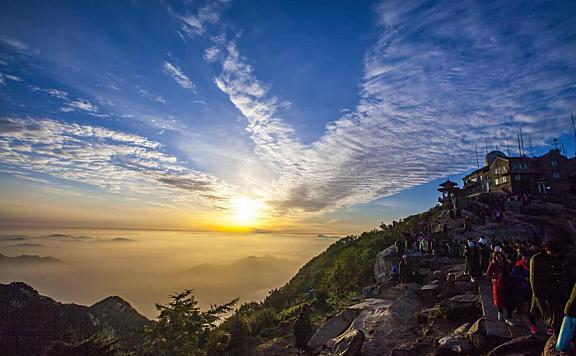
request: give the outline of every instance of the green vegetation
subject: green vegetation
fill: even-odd
[[[151,340],[146,345],[158,355],[226,355],[231,356],[253,354],[257,345],[267,340],[292,333],[292,326],[303,304],[310,304],[312,311],[311,318],[314,324],[318,324],[357,301],[364,287],[374,282],[374,264],[377,253],[387,248],[396,241],[401,240],[406,232],[427,229],[436,219],[440,209],[434,208],[425,213],[411,216],[399,222],[363,233],[358,236],[348,236],[337,241],[326,250],[306,263],[286,285],[278,289],[272,290],[264,301],[244,303],[229,317],[216,327],[216,323],[221,315],[231,310],[237,299],[222,306],[215,306],[206,312],[200,312],[190,291],[172,296],[173,301],[167,306],[157,305],[160,315],[160,321],[148,331]]]
[[[218,348],[224,349],[229,344],[229,337],[221,333],[215,333],[216,325],[222,315],[231,312],[238,299],[220,306],[214,305],[208,311],[202,312],[199,308],[191,290],[186,291],[170,296],[172,300],[168,305],[155,304],[160,313],[158,322],[145,329],[149,338],[140,351],[140,354],[148,355],[185,356],[205,356],[209,354],[218,354]],[[209,351],[209,347],[216,348]]]

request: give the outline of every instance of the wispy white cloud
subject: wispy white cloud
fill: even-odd
[[[77,100],[73,100],[65,103],[63,108],[61,108],[61,111],[65,112],[76,111],[74,110],[79,110],[91,113],[96,113],[98,110],[97,106],[84,99],[79,99]]]
[[[2,118],[0,122],[0,171],[7,172],[16,175],[31,177],[30,172],[40,173],[50,177],[70,182],[88,184],[113,193],[153,200],[181,208],[192,204],[220,209],[229,209],[231,199],[235,196],[234,188],[207,174],[189,169],[175,157],[164,153],[161,144],[136,135],[95,126],[67,123],[50,119]]]
[[[193,92],[195,92],[195,86],[193,82],[185,75],[179,67],[167,61],[162,64],[163,66],[164,72],[171,76],[180,86]]]

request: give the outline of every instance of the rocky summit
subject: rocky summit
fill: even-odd
[[[0,284],[0,355],[43,355],[58,342],[74,342],[89,339],[97,336],[116,340],[121,348],[129,350],[143,341],[143,331],[145,326],[152,322],[137,312],[130,304],[119,297],[109,297],[89,307],[75,304],[63,304],[40,294],[30,286],[21,282],[14,282],[9,284]]]

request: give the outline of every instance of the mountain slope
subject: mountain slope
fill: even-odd
[[[8,284],[0,284],[0,355],[41,355],[56,341],[70,341],[88,339],[96,334],[112,336],[119,338],[119,345],[127,349],[142,342],[144,337],[140,332],[150,321],[133,309],[130,304],[118,297],[108,298],[89,307],[73,304],[63,304],[41,295],[29,285],[21,282],[15,282]]]

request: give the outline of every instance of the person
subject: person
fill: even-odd
[[[307,354],[308,352],[308,343],[310,339],[313,334],[313,328],[310,319],[310,306],[307,304],[303,304],[301,308],[298,318],[294,325],[295,347],[297,348],[298,354],[302,353]]]
[[[514,282],[514,295],[517,301],[518,307],[527,312],[530,324],[530,333],[536,335],[537,331],[535,315],[530,312],[530,304],[532,297],[532,292],[530,282],[530,257],[526,250],[521,250],[521,258],[514,266],[511,273],[511,277]]]
[[[471,277],[471,281],[475,283],[475,278],[480,277],[482,273],[480,266],[480,255],[473,241],[469,241],[465,248],[464,254],[465,260],[465,270]]]
[[[483,273],[488,270],[487,269],[490,261],[490,254],[491,254],[489,249],[486,245],[486,240],[482,238],[481,238],[478,244],[479,248],[480,258],[480,268]]]
[[[513,309],[512,297],[510,294],[510,267],[503,253],[501,252],[494,252],[487,270],[487,277],[492,280],[493,288],[493,302],[498,310],[498,319],[502,321],[503,319],[509,326],[514,326],[512,319],[511,321]],[[506,311],[506,317],[504,317],[504,308]]]
[[[560,244],[556,241],[546,241],[543,245],[544,251],[533,256],[530,263],[530,280],[533,294],[531,306],[531,312],[535,315],[541,318],[548,327],[549,334],[558,334],[562,323],[564,308],[570,297],[573,285],[576,281],[573,269],[563,254]]]
[[[412,273],[411,267],[408,262],[408,258],[407,255],[403,255],[402,258],[401,263],[400,261],[399,266],[400,282],[402,287],[407,288],[407,285],[410,280]]]

